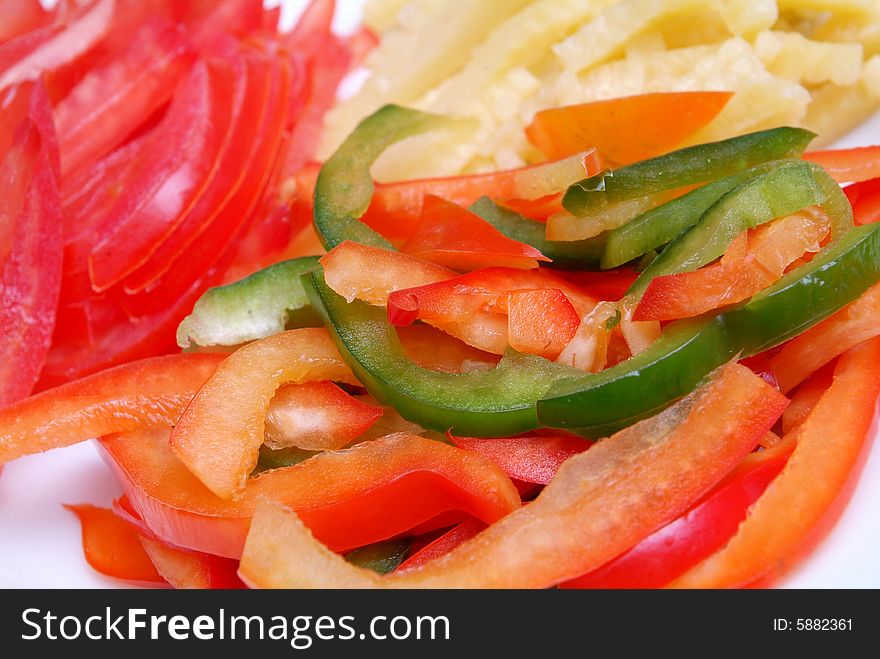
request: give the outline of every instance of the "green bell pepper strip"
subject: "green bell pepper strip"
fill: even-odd
[[[780,127],[715,142],[689,147],[597,175],[570,186],[563,199],[563,207],[575,216],[582,217],[606,204],[713,180],[739,172],[768,161],[797,157],[801,155],[816,134],[800,128]]]
[[[569,429],[588,437],[603,437],[659,411],[694,389],[705,375],[737,355],[745,357],[764,351],[794,337],[856,299],[880,278],[880,225],[868,225],[854,229],[807,264],[788,274],[775,284],[744,303],[711,317],[678,321],[666,327],[661,338],[643,353],[597,374],[586,374],[555,382],[537,403],[538,419],[542,425]]]
[[[226,346],[237,345],[276,334],[286,329],[321,326],[321,319],[310,307],[299,276],[317,266],[318,257],[303,257],[274,264],[234,283],[209,289],[196,301],[192,313],[182,320],[177,330],[177,343],[182,348],[189,348],[193,344],[201,346]]]
[[[407,359],[394,327],[387,322],[385,309],[357,301],[349,303],[327,286],[321,271],[317,270],[303,277],[303,283],[312,305],[321,314],[343,358],[372,396],[382,403],[392,406],[405,418],[427,428],[443,432],[450,429],[456,434],[474,436],[506,436],[538,428],[535,403],[554,381],[580,372],[540,357],[509,350],[493,370],[465,373],[444,373],[424,368]]]
[[[643,271],[628,291],[628,295],[640,296],[654,277],[696,270],[722,256],[731,242],[744,231],[818,203],[832,219],[832,240],[838,240],[853,228],[853,218],[851,208],[842,190],[824,170],[814,164],[798,160],[788,160],[783,162],[725,194],[704,213],[696,224],[666,246],[663,252]]]
[[[352,564],[362,568],[371,570],[379,574],[384,574],[392,572],[404,562],[409,554],[412,544],[411,539],[398,539],[380,542],[365,546],[354,550],[345,555],[345,560]]]
[[[741,185],[777,166],[779,161],[772,161],[709,183],[638,216],[630,222],[610,232],[601,259],[601,269],[614,268],[661,248],[696,223],[707,210],[724,195]]]
[[[347,239],[370,246],[393,250],[393,246],[379,234],[358,220],[368,209],[374,190],[374,184],[370,172],[371,165],[388,147],[403,139],[433,130],[454,126],[463,121],[393,105],[386,105],[362,121],[321,168],[314,192],[314,227],[321,242],[328,251]]]
[[[528,218],[512,210],[500,206],[488,197],[482,197],[470,206],[469,210],[483,219],[508,238],[533,246],[545,256],[552,259],[551,267],[570,269],[583,268],[595,268],[604,250],[605,234],[584,240],[574,241],[551,241],[546,239],[546,225],[542,223]]]

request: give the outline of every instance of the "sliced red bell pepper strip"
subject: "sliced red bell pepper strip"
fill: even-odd
[[[122,198],[112,213],[111,229],[94,247],[89,259],[89,272],[93,288],[98,292],[106,290],[142,265],[174,228],[208,181],[230,121],[232,80],[229,69],[214,62],[209,63],[199,62],[191,70],[163,121],[164,129],[146,149],[136,172],[132,173],[131,183],[139,188]],[[168,150],[168,144],[175,144],[177,148]]]
[[[588,449],[592,444],[582,438],[562,433],[554,434],[542,434],[493,439],[458,437],[448,433],[448,437],[456,446],[480,453],[499,465],[511,478],[528,483],[543,485],[549,484],[556,474],[562,463],[571,457]]]
[[[264,442],[264,423],[271,399],[278,387],[284,384],[323,380],[333,380],[359,384],[343,361],[327,332],[324,328],[305,328],[285,332],[245,345],[227,358],[200,390],[177,423],[171,437],[171,446],[175,454],[208,488],[221,498],[229,499],[242,490],[257,463],[260,445]]]
[[[47,125],[41,110],[33,111],[41,105],[48,109],[48,99],[43,85],[33,87],[29,115],[19,124],[12,145],[0,163],[0,194],[5,197],[0,204],[0,236],[5,240],[0,252],[0,325],[3,329],[0,339],[0,406],[28,396],[37,381],[47,356],[53,331],[61,279],[61,213],[58,183],[58,161],[51,123]]]
[[[537,268],[539,261],[550,261],[532,246],[508,238],[477,215],[458,205],[431,194],[424,196],[422,211],[416,229],[402,248],[402,252],[460,271],[468,271],[494,266],[527,269]]]
[[[785,344],[782,348],[771,360],[772,367],[777,376],[782,391],[787,392],[831,360],[857,345],[880,334],[880,285],[875,285],[854,302]]]
[[[558,289],[533,289],[509,291],[502,299],[506,298],[506,303],[501,308],[508,313],[508,340],[510,347],[521,352],[538,355],[550,360],[555,360],[574,337],[581,322],[580,316],[563,292]]]
[[[141,544],[137,534],[132,526],[115,515],[111,510],[86,504],[64,506],[79,518],[82,528],[82,546],[85,559],[94,570],[106,576],[132,581],[159,584],[166,582],[157,571]]]
[[[126,364],[35,395],[0,410],[0,464],[20,457],[75,443],[111,433],[158,425],[172,426],[197,392],[226,355],[205,353],[169,355]]]
[[[325,586],[346,587],[548,587],[572,578],[604,564],[680,514],[743,459],[781,414],[788,400],[744,367],[731,363],[716,373],[711,383],[654,418],[636,424],[567,461],[535,501],[501,519],[471,541],[439,559],[412,570],[379,577],[349,565],[318,542],[293,512],[278,502],[264,502],[255,513],[238,572],[247,585],[262,587]]]
[[[801,157],[819,165],[839,183],[860,182],[875,178],[880,177],[880,146],[869,146],[849,149],[843,149],[807,152]]]
[[[185,37],[180,27],[165,20],[151,20],[131,35],[126,48],[104,63],[93,68],[86,75],[56,107],[55,118],[59,138],[62,166],[66,175],[81,169],[119,145],[153,114],[169,100],[191,60],[186,51]]]
[[[709,587],[736,587],[779,574],[792,564],[800,550],[819,539],[835,519],[836,507],[845,503],[847,487],[858,475],[857,465],[874,415],[880,382],[876,375],[880,366],[880,340],[876,338],[847,352],[838,362],[831,386],[804,422],[795,431],[796,447],[785,468],[752,507],[732,539],[720,550],[675,580],[670,586],[684,588]]]
[[[732,92],[671,92],[639,95],[544,110],[537,113],[525,132],[529,140],[549,158],[563,158],[586,148],[595,147],[610,162],[621,165],[643,160],[671,151],[713,120],[733,96]]]
[[[344,551],[399,535],[449,510],[464,511],[490,524],[519,506],[519,496],[505,474],[487,459],[442,443],[411,435],[390,435],[340,452],[325,452],[294,466],[267,471],[249,480],[246,488],[235,501],[222,501],[206,488],[170,451],[167,431],[143,431],[106,437],[101,444],[134,509],[156,536],[172,545],[234,559],[240,556],[254,510],[266,498],[282,501],[298,511],[314,533],[335,550]]]
[[[413,288],[458,277],[458,273],[446,267],[406,254],[384,250],[350,241],[344,241],[319,259],[328,285],[338,294],[349,300],[359,299],[375,306],[386,306],[391,293],[398,290]]]
[[[848,186],[844,190],[853,208],[854,220],[857,226],[880,221],[880,178],[875,178]]]
[[[804,212],[785,217],[749,232],[747,245],[733,242],[719,262],[694,271],[654,277],[647,286],[633,314],[633,319],[637,321],[659,320],[663,321],[696,316],[729,304],[740,302],[771,285],[784,275],[789,266],[807,253],[817,252],[831,231],[830,220],[823,214]]]
[[[285,385],[277,390],[268,409],[265,422],[265,444],[274,450],[291,446],[309,450],[335,450],[347,446],[369,429],[384,412],[381,407],[363,402],[350,395],[328,380]]]
[[[728,476],[699,501],[684,515],[649,536],[623,554],[588,574],[560,585],[564,589],[631,588],[661,588],[719,549],[733,536],[752,505],[784,467],[794,447],[793,441],[756,453],[750,454],[735,471],[735,475]]]
[[[821,399],[831,384],[836,364],[832,361],[814,373],[794,391],[790,404],[784,413],[781,421],[783,434],[787,435],[803,423]]]
[[[113,501],[112,510],[114,514],[136,530],[142,547],[159,574],[175,589],[239,589],[245,587],[236,574],[237,562],[231,559],[174,547],[164,543],[147,527],[133,508],[125,495]]]
[[[399,572],[418,567],[436,559],[448,553],[463,543],[479,534],[486,528],[486,524],[476,518],[471,518],[457,525],[416,552],[412,554],[395,570]]]
[[[115,0],[98,0],[84,9],[70,24],[35,49],[0,73],[0,91],[6,87],[23,81],[36,79],[45,72],[51,73],[71,64],[91,50],[107,36],[112,27],[115,8]]]

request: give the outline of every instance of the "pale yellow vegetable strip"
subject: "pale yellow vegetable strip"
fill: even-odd
[[[370,0],[364,5],[363,20],[364,24],[371,29],[377,32],[384,31],[394,26],[397,21],[400,10],[407,4],[408,0]]]
[[[612,5],[568,38],[552,48],[565,68],[577,71],[585,70],[613,57],[622,51],[629,39],[645,31],[668,16],[690,9],[700,9],[705,7],[705,0],[667,0],[660,2],[653,0],[623,0]]]
[[[492,31],[487,40],[474,49],[466,66],[451,79],[431,105],[431,109],[438,112],[460,111],[463,103],[467,103],[512,68],[529,66],[552,46],[587,20],[591,19],[614,0],[535,0]]]
[[[724,0],[721,6],[721,12],[725,22],[732,34],[751,40],[759,33],[772,27],[778,19],[778,6],[776,0]]]
[[[324,160],[361,119],[388,102],[410,104],[421,95],[453,74],[465,64],[472,48],[484,39],[492,28],[524,6],[528,0],[482,0],[478,2],[445,2],[440,4],[427,29],[401,33],[393,40],[389,38],[367,61],[373,72],[357,94],[328,113],[319,156]]]
[[[801,12],[807,11],[830,12],[837,14],[851,14],[861,16],[872,16],[877,17],[880,13],[876,0],[777,0],[780,11],[787,10]]]
[[[861,75],[864,47],[860,44],[827,43],[808,39],[801,34],[775,31],[768,31],[760,34],[755,42],[755,52],[770,72],[780,77],[813,85],[828,82],[847,86],[857,83]]]

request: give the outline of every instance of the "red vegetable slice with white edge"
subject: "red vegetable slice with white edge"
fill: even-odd
[[[175,454],[210,490],[223,499],[230,499],[243,490],[250,474],[257,464],[260,447],[264,440],[265,421],[271,399],[278,387],[284,384],[323,380],[332,380],[359,384],[343,361],[325,328],[306,328],[284,332],[243,346],[225,360],[197,394],[180,419],[171,436],[171,447]]]
[[[636,424],[566,462],[556,476],[535,501],[509,515],[442,558],[407,571],[382,577],[352,566],[318,542],[296,514],[278,502],[263,502],[256,510],[238,573],[248,585],[260,587],[499,588],[548,587],[585,573],[605,563],[679,515],[727,473],[758,443],[785,409],[788,400],[745,367],[731,363],[715,373],[711,382],[659,415]]]

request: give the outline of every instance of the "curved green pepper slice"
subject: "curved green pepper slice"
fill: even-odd
[[[689,147],[600,174],[570,186],[563,199],[563,207],[575,216],[582,217],[607,204],[717,179],[739,172],[768,161],[799,157],[816,134],[800,128],[780,127],[715,142]]]
[[[405,418],[430,429],[445,431],[451,428],[458,434],[477,436],[506,436],[538,428],[535,403],[554,381],[579,372],[536,356],[509,351],[494,369],[461,374],[433,371],[417,365],[407,358],[394,328],[387,322],[385,309],[356,301],[350,303],[330,289],[319,270],[303,277],[305,288],[313,307],[321,313],[342,355],[358,379],[377,400],[393,407]]]
[[[393,246],[380,235],[358,220],[368,209],[374,190],[374,184],[370,172],[371,165],[389,146],[408,137],[453,125],[462,121],[393,105],[386,105],[362,121],[321,168],[314,191],[314,224],[316,232],[323,245],[328,251],[345,240],[350,240],[375,247],[393,250]]]
[[[805,265],[788,274],[773,286],[755,296],[749,301],[708,319],[692,319],[669,324],[659,340],[643,353],[598,374],[585,374],[555,383],[538,403],[538,419],[543,425],[570,429],[590,437],[600,437],[655,413],[694,389],[704,376],[736,355],[749,356],[765,350],[792,338],[856,299],[880,278],[880,225],[870,225],[857,228]]]
[[[742,232],[779,217],[789,215],[809,206],[820,205],[831,218],[833,241],[839,240],[853,227],[853,218],[851,208],[843,192],[834,180],[817,165],[799,160],[789,160],[780,163],[725,194],[704,213],[696,224],[670,243],[664,250],[640,275],[627,293],[640,296],[653,277],[695,270],[722,256],[729,244]]]
[[[270,336],[286,329],[321,326],[321,319],[310,306],[300,280],[300,275],[315,268],[319,257],[303,257],[277,263],[238,281],[209,289],[197,300],[191,313],[182,320],[177,330],[177,344],[183,348],[188,348],[193,344],[201,346],[232,346]]]

